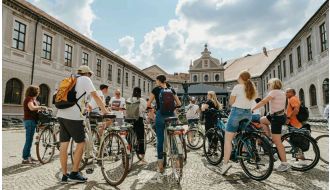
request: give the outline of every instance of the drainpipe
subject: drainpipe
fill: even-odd
[[[125,65],[125,63],[123,63],[123,67],[122,76],[122,90],[121,88],[122,93],[122,97],[124,97],[124,75],[125,71],[124,73]]]
[[[37,21],[35,27],[35,33],[34,44],[33,55],[32,66],[31,81],[31,85],[33,84],[34,74],[35,58],[36,48],[37,32],[38,27],[37,29],[39,22],[40,18],[38,17],[37,17]]]

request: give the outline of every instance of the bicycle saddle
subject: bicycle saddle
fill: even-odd
[[[90,114],[89,112],[89,118],[94,119],[102,118],[100,117],[102,116],[98,113],[91,112]]]
[[[165,118],[165,122],[172,122],[170,123],[174,122],[177,122],[178,120],[178,118],[176,117],[167,117],[169,118]]]
[[[106,114],[101,117],[105,118],[110,119],[115,119],[116,117],[116,115],[110,114]]]
[[[125,120],[124,121],[128,123],[133,123],[138,119],[130,118],[125,118]]]
[[[248,119],[244,119],[239,122],[239,127],[237,133],[238,133],[245,130],[245,129],[249,123],[249,120]]]

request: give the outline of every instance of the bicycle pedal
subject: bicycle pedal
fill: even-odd
[[[91,174],[95,171],[94,170],[93,168],[90,168],[86,169],[86,171],[87,174]]]

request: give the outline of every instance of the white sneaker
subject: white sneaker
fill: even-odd
[[[225,175],[227,172],[232,166],[231,164],[227,163],[228,164],[223,164],[221,170],[221,175]]]
[[[300,166],[307,166],[308,165],[308,161],[304,160],[300,160],[295,162],[294,163]]]
[[[281,163],[277,168],[276,170],[280,172],[283,172],[289,170],[291,168],[290,164],[286,163],[287,164]]]

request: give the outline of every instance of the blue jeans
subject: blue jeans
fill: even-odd
[[[226,127],[226,131],[231,132],[237,132],[239,129],[244,130],[246,126],[240,126],[240,122],[245,119],[247,120],[246,125],[248,125],[252,118],[252,114],[251,109],[244,109],[233,107],[232,107],[229,118],[228,119],[227,125]]]
[[[173,117],[174,116],[174,112],[173,115],[167,115],[165,116],[161,114],[159,110],[156,112],[156,116],[155,123],[156,127],[157,145],[157,156],[158,160],[163,160],[163,155],[164,149],[163,151],[164,138],[165,122],[165,118],[169,117]]]
[[[24,120],[24,126],[26,130],[26,139],[25,144],[23,150],[23,159],[26,160],[30,157],[31,157],[31,150],[33,139],[33,138],[37,124],[35,120]]]

